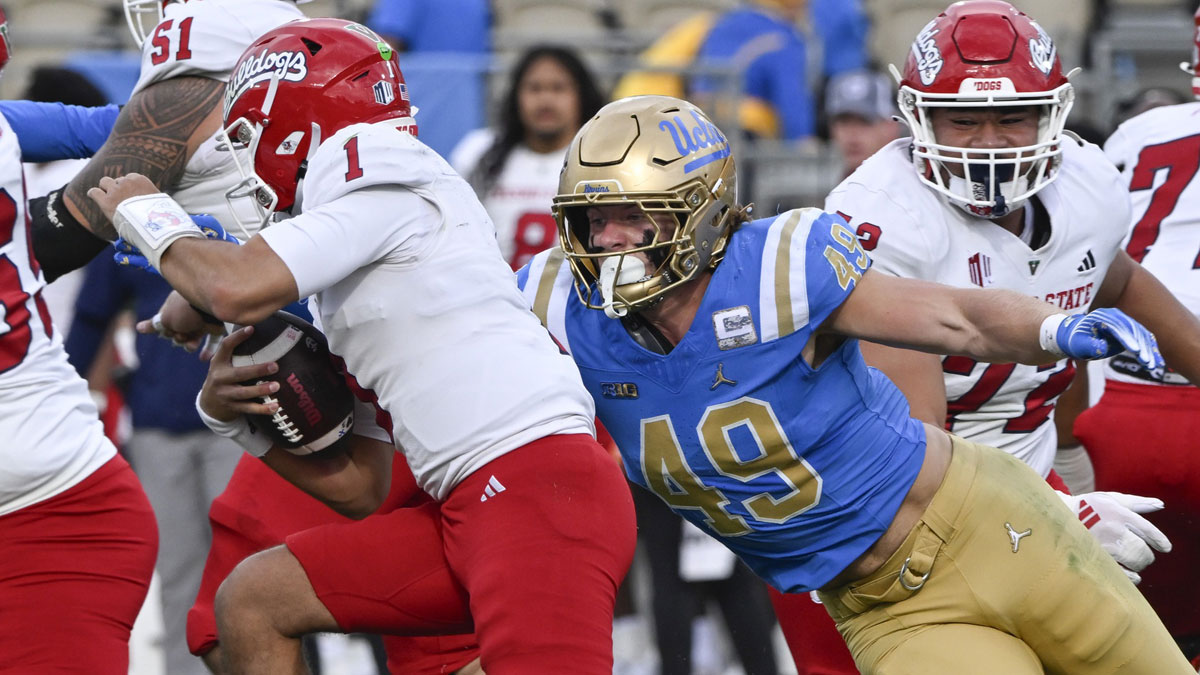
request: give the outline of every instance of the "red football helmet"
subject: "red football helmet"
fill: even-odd
[[[1180,63],[1180,67],[1183,71],[1192,75],[1192,93],[1198,99],[1200,99],[1200,8],[1198,8],[1194,15],[1194,28],[1193,37],[1192,58],[1191,62],[1184,62]]]
[[[1054,44],[1042,28],[1029,17],[1002,0],[969,0],[955,3],[925,26],[915,39],[901,76],[893,71],[899,81],[898,104],[913,136],[913,161],[921,180],[956,204],[978,216],[996,218],[1015,211],[1022,203],[1056,178],[1062,150],[1060,142],[1065,121],[1074,100],[1074,92],[1063,72]],[[997,149],[971,149],[940,144],[934,135],[928,112],[932,108],[977,108],[994,106],[1036,106],[1039,112],[1037,142],[1032,146]]]
[[[225,93],[223,141],[238,151],[233,154],[243,179],[226,193],[230,201],[252,195],[260,208],[261,226],[273,212],[290,209],[296,201],[308,161],[323,140],[351,124],[395,120],[397,128],[417,133],[407,88],[391,47],[365,26],[340,19],[322,18],[292,21],[270,31],[250,45],[233,68]]]

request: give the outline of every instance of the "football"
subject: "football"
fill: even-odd
[[[311,324],[288,312],[280,311],[254,325],[254,332],[248,339],[234,348],[232,362],[235,367],[275,361],[278,365],[278,372],[243,384],[254,384],[264,381],[276,381],[280,386],[275,395],[262,397],[263,402],[276,401],[280,406],[274,415],[247,415],[250,424],[270,437],[276,445],[298,455],[310,454],[327,448],[350,432],[353,424],[355,399],[342,374],[331,358],[325,336]]]

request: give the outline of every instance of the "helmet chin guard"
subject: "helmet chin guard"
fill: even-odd
[[[1074,90],[1062,70],[1053,41],[1038,24],[1003,0],[969,0],[955,3],[925,26],[914,41],[902,75],[892,66],[891,71],[899,83],[898,105],[913,137],[912,152],[914,167],[923,183],[973,215],[994,219],[1016,211],[1032,196],[1056,179],[1061,160],[1063,128],[1074,101]],[[1001,108],[1030,107],[1038,112],[1038,127],[1036,141],[1029,146],[1002,148],[966,148],[939,143],[931,126],[931,109]]]

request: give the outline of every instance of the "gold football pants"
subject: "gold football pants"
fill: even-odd
[[[872,576],[819,595],[851,649],[859,669],[866,675],[930,674],[1017,675],[1031,673],[1162,675],[1196,675],[1150,606],[1118,567],[1046,483],[1023,463],[999,450],[954,438],[952,464],[927,510],[896,553]]]

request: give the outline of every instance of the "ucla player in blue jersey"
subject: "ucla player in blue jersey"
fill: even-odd
[[[1128,350],[1155,369],[1163,363],[1150,333],[1115,309],[1068,316],[1034,299],[1006,291],[962,290],[878,274],[842,219],[810,208],[752,221],[736,199],[734,160],[725,137],[701,110],[682,100],[655,96],[624,99],[608,105],[583,127],[570,147],[554,205],[561,246],[536,256],[517,276],[530,305],[578,365],[600,417],[617,442],[630,477],[722,542],[779,591],[817,590],[863,671],[869,673],[1192,672],[1163,626],[1126,577],[1039,476],[1003,452],[963,441],[911,418],[904,397],[884,376],[864,364],[855,338],[986,360],[1044,363],[1060,357],[1097,358]]]

